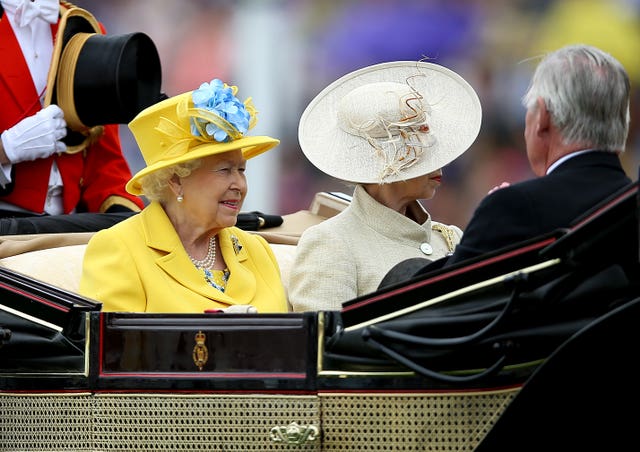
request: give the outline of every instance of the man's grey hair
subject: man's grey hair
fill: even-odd
[[[612,151],[624,151],[629,129],[630,117],[629,109],[630,99],[630,83],[628,74],[619,61],[609,54],[597,48],[586,45],[570,45],[546,55],[536,69],[528,90],[521,101],[527,109],[535,109],[537,98],[542,98],[550,113],[551,121],[559,129],[565,144],[579,144],[587,148]]]

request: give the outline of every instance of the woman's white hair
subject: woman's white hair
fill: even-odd
[[[535,109],[537,98],[542,98],[550,114],[553,124],[559,129],[565,144],[580,144],[589,148],[611,151],[624,151],[629,129],[630,117],[629,109],[630,99],[630,83],[628,75],[621,63],[609,54],[597,48],[586,45],[569,45],[545,56],[536,69],[528,90],[521,100],[526,109]]]
[[[141,178],[140,182],[143,195],[150,201],[157,201],[161,202],[165,201],[168,197],[173,195],[168,189],[170,179],[175,175],[182,178],[189,176],[191,172],[200,166],[203,161],[200,159],[194,159],[163,168],[157,170]]]

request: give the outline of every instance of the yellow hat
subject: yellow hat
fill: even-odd
[[[255,125],[257,113],[250,98],[241,103],[235,96],[238,87],[226,85],[217,78],[208,83],[203,83],[198,90],[181,94],[167,99],[147,108],[138,114],[128,125],[131,130],[143,156],[147,166],[134,175],[125,187],[128,192],[135,195],[142,195],[141,178],[157,170],[179,163],[241,148],[244,159],[250,159],[278,145],[280,141],[267,136],[245,136],[245,133]]]

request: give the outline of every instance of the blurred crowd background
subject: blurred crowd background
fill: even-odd
[[[634,88],[632,127],[623,161],[625,169],[633,180],[638,179],[640,98],[640,0],[234,0],[78,0],[73,3],[92,12],[106,26],[108,34],[147,33],[158,47],[163,70],[162,90],[170,96],[197,88],[201,82],[217,78],[239,87],[238,98],[252,97],[260,113],[254,133],[280,138],[281,146],[248,162],[249,195],[243,209],[283,215],[308,208],[317,191],[351,192],[352,188],[321,173],[307,162],[299,147],[297,136],[298,121],[308,102],[330,82],[355,69],[384,61],[425,59],[449,67],[464,77],[476,89],[483,107],[483,122],[479,137],[470,150],[444,169],[443,183],[434,199],[424,203],[435,219],[465,227],[475,206],[491,187],[503,181],[515,182],[532,176],[527,164],[523,136],[525,111],[520,102],[540,55],[566,44],[580,42],[596,45],[616,56],[627,67]],[[142,157],[126,126],[121,127],[123,146],[133,173],[144,165]]]

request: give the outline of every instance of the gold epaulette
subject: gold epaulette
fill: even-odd
[[[102,213],[106,212],[109,208],[115,205],[126,207],[132,211],[136,212],[140,211],[139,206],[129,199],[122,196],[116,195],[110,195],[102,204],[99,209],[99,212]]]

